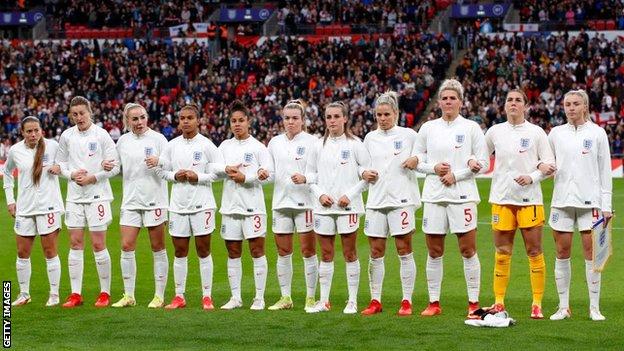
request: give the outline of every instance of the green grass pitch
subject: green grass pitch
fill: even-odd
[[[572,319],[559,322],[546,320],[534,321],[529,318],[531,298],[527,259],[521,237],[517,235],[506,305],[511,315],[519,321],[516,327],[504,329],[486,329],[464,326],[467,301],[462,265],[455,237],[448,235],[441,302],[444,314],[431,318],[420,317],[419,312],[427,303],[425,270],[426,250],[419,222],[414,240],[414,251],[418,271],[413,299],[415,316],[404,318],[396,316],[401,296],[398,261],[393,243],[388,245],[383,295],[384,313],[370,317],[342,315],[347,295],[343,258],[337,254],[331,297],[333,308],[328,314],[308,315],[303,311],[304,287],[302,259],[295,244],[293,291],[295,309],[290,311],[248,311],[254,291],[251,260],[248,251],[243,252],[243,297],[245,308],[233,311],[202,312],[197,258],[191,249],[187,287],[187,308],[173,311],[149,310],[146,306],[153,296],[152,258],[145,230],[141,232],[137,249],[138,274],[136,292],[138,307],[125,309],[97,309],[92,306],[99,289],[93,254],[88,248],[85,252],[84,298],[85,306],[71,310],[44,307],[49,292],[44,259],[37,239],[32,254],[31,304],[12,310],[12,347],[20,350],[93,349],[127,350],[140,349],[420,349],[543,349],[555,350],[600,349],[623,349],[624,341],[621,332],[624,328],[624,268],[622,255],[624,216],[617,216],[613,226],[614,254],[603,276],[601,310],[608,319],[604,322],[591,322],[588,317],[588,299],[580,241],[577,234],[573,246],[571,297]],[[494,249],[488,223],[490,209],[487,200],[490,180],[478,180],[482,201],[479,207],[478,251],[482,267],[481,304],[486,305],[493,303],[492,278]],[[0,217],[0,279],[13,281],[12,299],[19,293],[15,270],[15,244],[12,219],[3,208]],[[108,234],[108,245],[113,261],[112,301],[119,299],[123,291],[119,262],[120,252],[118,218],[121,195],[121,179],[117,177],[111,180],[116,199],[113,203],[114,218]],[[213,297],[217,308],[229,298],[224,244],[217,231],[212,240],[215,267]],[[543,240],[547,266],[547,283],[543,307],[546,318],[556,310],[558,300],[553,275],[555,253],[550,229],[546,227]],[[275,270],[276,252],[272,234],[267,235],[267,255],[269,263],[266,298],[267,306],[278,300],[279,292]],[[358,241],[358,252],[362,269],[358,306],[361,310],[369,300],[367,271],[368,259],[368,244],[361,230]],[[67,269],[68,233],[63,229],[59,242],[59,253],[62,263],[61,300],[70,292]],[[624,213],[624,179],[615,179],[613,205],[617,213]],[[165,296],[168,302],[173,295],[173,273],[171,267]],[[547,207],[552,193],[552,181],[545,181],[543,187]],[[167,237],[167,247],[171,266],[173,259],[172,245]],[[271,200],[272,186],[265,189],[267,208]],[[215,184],[215,194],[220,204],[221,184]]]

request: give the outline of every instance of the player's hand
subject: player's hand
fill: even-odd
[[[257,173],[258,179],[258,180],[263,181],[269,178],[269,172],[266,170],[262,168],[260,168]]]
[[[304,175],[297,173],[296,173],[291,176],[291,179],[294,184],[305,184],[306,182],[306,178]]]
[[[526,175],[521,175],[523,176],[519,176],[513,180],[517,181],[515,182],[518,184],[522,186],[526,186],[532,184],[533,182],[532,178],[530,176]]]
[[[319,200],[322,206],[327,207],[331,207],[334,203],[333,199],[328,195],[324,194],[319,197]]]
[[[159,157],[155,156],[151,156],[146,158],[145,159],[145,163],[149,169],[153,168],[157,166],[159,161]]]
[[[555,164],[543,163],[542,163],[537,167],[544,176],[549,176],[553,175],[556,171],[557,169]]]
[[[239,164],[234,165],[225,167],[225,172],[229,177],[237,172],[239,172],[239,168],[240,168],[242,164],[239,163]]]
[[[404,168],[412,170],[415,170],[418,164],[418,157],[414,156],[405,160],[401,165]]]
[[[482,168],[481,164],[476,160],[472,159],[471,158],[468,162],[468,165],[470,169],[473,173],[478,173]]]
[[[436,164],[434,167],[435,174],[439,176],[440,177],[445,176],[450,170],[451,169],[450,164],[449,164],[445,162],[443,162]]]
[[[239,172],[241,171],[237,171],[234,173],[228,174],[228,177],[236,183],[238,184],[242,184],[244,183],[246,178],[244,174],[245,173]]]
[[[54,175],[59,175],[61,172],[60,166],[57,164],[53,164],[55,165],[50,166],[48,170],[48,173]]]
[[[375,183],[378,179],[379,176],[377,171],[373,170],[367,170],[362,173],[362,179],[363,179],[369,183]]]
[[[444,175],[445,176],[440,177],[440,181],[446,186],[450,186],[456,183],[456,180],[454,174],[451,172],[449,172]]]
[[[102,168],[106,171],[108,172],[112,170],[115,166],[115,160],[103,160],[101,163]]]
[[[612,218],[613,217],[613,213],[609,211],[603,211],[602,214],[604,218],[603,227],[606,227]]]
[[[189,183],[196,184],[198,181],[198,174],[191,170],[187,170],[186,173],[186,179]]]
[[[76,181],[77,184],[81,186],[87,186],[85,185],[95,184],[97,181],[95,175],[82,175],[84,176],[79,176]]]
[[[83,169],[79,169],[71,173],[71,174],[70,178],[75,181],[76,181],[78,177],[82,177],[88,173],[87,170]]]
[[[14,203],[8,205],[8,211],[10,215],[14,218],[15,218],[16,212],[16,204]]]
[[[350,199],[345,195],[343,195],[339,198],[338,202],[338,206],[342,208],[343,208],[347,207],[350,203]]]
[[[183,182],[187,181],[187,170],[182,170],[184,169],[180,170],[174,175],[174,179],[179,182]]]

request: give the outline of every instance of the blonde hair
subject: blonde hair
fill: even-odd
[[[295,99],[293,100],[289,100],[284,106],[282,110],[291,109],[300,111],[302,120],[304,122],[302,127],[304,131],[307,131],[307,127],[305,121],[305,111],[306,105],[304,101],[300,99]]]
[[[86,107],[88,111],[91,115],[93,114],[90,102],[89,100],[82,96],[77,96],[71,99],[69,107],[71,107],[82,105],[86,106]]]
[[[584,116],[583,117],[585,121],[591,121],[589,109],[589,99],[588,95],[585,90],[581,89],[577,89],[579,90],[571,90],[567,92],[564,96],[564,102],[570,96],[575,95],[581,97],[582,101],[585,106]]]
[[[340,101],[334,101],[325,106],[325,111],[330,108],[340,108],[341,112],[346,119],[344,126],[344,132],[347,138],[354,139],[354,137],[350,129],[350,121],[348,113],[348,107],[344,102]],[[323,146],[329,136],[329,131],[326,126],[324,134],[323,142]]]
[[[438,91],[437,98],[439,99],[441,98],[441,94],[443,91],[450,90],[456,92],[458,96],[459,100],[463,101],[464,97],[464,89],[462,85],[458,80],[454,79],[447,79],[442,82]]]
[[[382,104],[386,104],[390,106],[398,116],[399,109],[398,106],[398,94],[394,91],[386,91],[386,92],[380,95],[376,98],[375,104],[375,108]]]
[[[131,110],[138,109],[142,109],[146,116],[147,115],[147,111],[146,110],[142,105],[135,103],[127,103],[124,108],[123,113],[123,118],[122,120],[124,128],[125,131],[129,131],[131,128],[130,129],[129,118],[129,113]]]

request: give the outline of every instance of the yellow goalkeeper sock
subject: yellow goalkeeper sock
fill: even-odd
[[[495,258],[494,277],[493,286],[495,298],[495,303],[504,305],[504,301],[507,287],[509,282],[510,271],[511,255],[503,254],[499,253],[495,253]]]
[[[541,305],[544,293],[545,283],[545,262],[543,253],[533,257],[529,256],[530,279],[533,297],[533,305],[537,305],[541,307]]]

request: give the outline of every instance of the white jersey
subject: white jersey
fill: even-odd
[[[610,149],[606,133],[604,129],[591,122],[586,122],[585,124],[575,127],[569,124],[554,127],[548,137],[556,159],[557,170],[555,174],[553,195],[551,205],[552,207],[599,208],[603,211],[612,211],[612,182]]]
[[[61,168],[62,175],[68,179],[67,201],[75,203],[88,203],[113,200],[113,196],[108,178],[118,174],[120,169],[118,156],[114,142],[106,130],[93,123],[86,131],[79,131],[78,127],[74,126],[64,131],[59,140],[59,148],[57,156],[57,162]],[[80,169],[84,169],[91,175],[95,175],[97,180],[95,184],[80,186],[71,179],[71,174]],[[111,171],[105,171],[100,164],[105,160],[114,160],[115,166]]]
[[[273,137],[268,144],[268,149],[272,157],[274,168],[274,173],[270,176],[274,183],[274,190],[272,202],[272,209],[312,209],[313,205],[310,190],[309,184],[295,184],[291,179],[292,175],[296,173],[305,175],[306,162],[311,152],[310,151],[317,139],[313,136],[305,132],[300,132],[291,140],[284,134]]]
[[[453,203],[480,202],[480,199],[474,175],[467,162],[472,159],[480,163],[484,172],[489,168],[489,158],[484,135],[478,124],[459,115],[453,121],[448,122],[441,118],[426,122],[421,126],[416,145],[412,153],[419,158],[418,170],[426,174],[422,195],[422,202],[439,203],[444,202]],[[448,163],[456,181],[452,186],[445,186],[441,181],[439,176],[435,174],[434,165],[444,162]]]
[[[366,207],[372,209],[395,208],[410,206],[420,207],[421,203],[418,182],[414,171],[402,167],[402,163],[409,158],[418,135],[413,129],[396,126],[388,130],[377,129],[367,134],[364,140],[364,145],[371,157],[371,164],[370,169],[378,172],[378,178],[376,182],[368,185],[369,189]]]
[[[370,157],[368,152],[361,141],[356,138],[347,138],[344,134],[336,138],[328,137],[324,144],[322,138],[316,142],[306,166],[306,178],[310,183],[314,198],[315,213],[324,214],[348,214],[352,213],[363,214],[364,210],[361,192],[366,188],[366,182],[360,179],[362,172],[370,167]],[[335,201],[331,207],[323,207],[318,199],[324,194],[329,196]],[[342,208],[338,206],[338,199],[345,194],[350,201],[349,206]]]
[[[224,181],[222,203],[220,210],[220,214],[230,215],[234,214],[245,215],[251,215],[266,214],[266,207],[262,185],[268,180],[262,181],[258,180],[257,173],[259,169],[264,169],[270,173],[273,172],[273,167],[271,157],[266,146],[250,135],[246,140],[237,140],[235,137],[224,141],[219,147],[227,166],[241,165],[239,169],[245,176],[245,180],[243,184],[238,184],[232,180],[226,177]]]
[[[39,184],[35,185],[32,178],[32,170],[36,148],[29,148],[24,141],[20,141],[12,146],[9,151],[4,170],[3,179],[7,205],[16,203],[16,214],[20,216],[28,216],[45,214],[55,212],[64,212],[64,208],[59,183],[58,176],[54,175],[48,173],[50,166],[54,165],[59,143],[53,140],[44,139],[45,143],[45,151],[43,157],[43,168]],[[15,200],[13,191],[14,185],[14,179],[12,173],[16,168],[18,172],[18,192],[17,203]]]
[[[189,214],[211,209],[217,209],[212,189],[212,182],[218,178],[217,174],[224,171],[224,164],[222,156],[215,145],[206,137],[199,133],[189,140],[181,135],[171,140],[167,145],[164,152],[159,159],[159,164],[163,171],[161,175],[164,179],[173,182],[169,207],[169,211],[180,214]],[[197,174],[199,181],[195,184],[187,182],[177,182],[174,175],[181,170],[191,170]]]
[[[490,203],[501,205],[517,205],[521,206],[536,205],[542,205],[543,201],[540,181],[545,178],[537,168],[540,163],[555,163],[554,156],[550,147],[546,134],[542,128],[525,121],[521,124],[515,126],[507,122],[492,126],[487,132],[485,137],[489,155],[495,151],[495,161],[489,200]],[[520,186],[513,180],[522,175],[529,175],[533,181],[531,185]]]
[[[132,210],[148,210],[160,208],[167,208],[168,194],[167,183],[157,174],[155,169],[148,169],[145,160],[148,157],[153,156],[160,157],[166,149],[167,141],[163,135],[152,130],[148,129],[145,133],[138,135],[132,132],[124,134],[120,137],[117,143],[117,149],[121,163],[121,168],[123,175],[123,197],[121,209]]]

